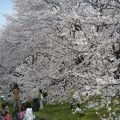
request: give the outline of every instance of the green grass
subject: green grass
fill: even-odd
[[[66,102],[68,103],[64,102],[63,104],[50,105],[46,105],[45,104],[44,109],[34,113],[36,117],[40,120],[43,118],[45,120],[100,120],[100,118],[96,115],[96,111],[94,109],[90,109],[86,108],[86,107],[88,103],[88,102],[92,101],[93,102],[100,102],[100,96],[93,96],[86,100],[82,103],[81,102],[80,107],[83,111],[84,110],[83,114],[78,113],[76,114],[71,114],[75,111],[74,110],[72,111],[70,107],[70,103]],[[104,107],[100,108],[99,108],[98,112],[103,116],[104,115],[108,116],[108,113],[106,105]],[[111,102],[110,106],[112,109],[113,110],[117,109],[117,114],[120,114],[120,110],[119,105],[113,105]],[[12,104],[9,105],[10,114],[12,115]],[[114,97],[112,101],[116,99],[116,97],[115,99]],[[119,100],[120,101],[119,99],[116,100]]]
[[[41,111],[35,113],[36,117],[40,119],[40,118],[44,118],[46,120],[101,120],[96,116],[95,111],[96,110],[88,110],[86,111],[82,114],[78,113],[80,114],[76,113],[78,114],[72,114],[73,111],[70,109],[70,105],[67,103],[63,103],[65,104],[53,105],[49,105],[45,106],[43,110],[39,110]]]
[[[44,118],[46,120],[100,120],[100,118],[96,115],[96,111],[93,109],[89,109],[87,108],[84,112],[83,114],[71,114],[74,112],[70,109],[70,105],[69,103],[65,103],[63,104],[49,105],[45,106],[43,110],[39,110],[41,111],[35,113],[36,117],[39,118],[38,120],[41,118]],[[92,101],[93,102],[100,102],[100,96],[95,96],[91,97],[87,100],[83,102],[80,106],[82,110],[84,109],[88,102]],[[100,114],[100,115],[104,116],[102,115],[107,115],[108,117],[108,112],[106,106],[105,104],[105,106],[99,109],[98,111]],[[119,115],[120,111],[119,106],[115,106],[111,105],[111,106],[113,110],[117,108],[119,109],[118,112]]]

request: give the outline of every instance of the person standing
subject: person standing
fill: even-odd
[[[21,105],[20,99],[21,95],[21,90],[20,90],[18,85],[19,84],[15,83],[12,90],[13,96],[13,112],[15,112],[16,108],[17,107],[20,111]]]
[[[40,101],[39,105],[40,103],[40,108],[38,109],[43,109],[43,94],[41,89],[39,89],[39,103]]]
[[[30,97],[32,98],[33,102],[32,102],[33,104],[32,109],[33,107],[33,112],[39,111],[39,98],[38,100],[39,94],[39,90],[37,86],[35,86],[30,93]]]

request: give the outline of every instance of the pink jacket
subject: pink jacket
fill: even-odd
[[[25,117],[26,111],[21,111],[20,114],[20,118],[23,119]]]
[[[5,114],[4,120],[11,120],[10,115],[8,113],[6,116]]]

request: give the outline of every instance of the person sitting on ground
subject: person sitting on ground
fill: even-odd
[[[31,104],[29,102],[26,106],[27,109],[26,110],[25,116],[23,120],[35,120],[35,116],[33,115],[33,111],[31,107]]]
[[[80,98],[78,92],[76,91],[73,95],[72,97],[71,108],[73,111],[73,105],[77,105],[78,108],[80,108],[79,101]]]

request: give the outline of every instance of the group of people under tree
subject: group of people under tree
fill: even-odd
[[[34,114],[33,116],[33,112],[40,111],[38,110],[43,109],[43,95],[42,90],[35,86],[30,92],[30,97],[27,102],[21,102],[21,98],[22,92],[20,89],[18,84],[16,83],[14,83],[14,85],[10,91],[11,93],[12,91],[13,104],[13,108],[12,119],[11,118],[9,113],[8,104],[6,102],[2,103],[2,112],[0,120],[32,120],[36,120]],[[79,95],[77,91],[74,91],[73,95],[72,96],[72,100],[70,106],[71,106],[71,110],[73,110],[74,106],[77,106],[77,109],[76,107],[75,112],[77,112],[81,113],[83,111],[80,108],[79,99]]]
[[[13,104],[13,108],[12,119],[10,116],[8,107],[8,103],[5,101],[1,103],[1,111],[0,120],[35,120],[35,115],[34,117],[33,112],[39,111],[39,109],[43,109],[43,95],[42,90],[36,87],[33,89],[32,90],[30,93],[32,101],[29,101],[28,99],[28,101],[24,103],[25,102],[21,102],[21,98],[22,92],[20,89],[18,84],[16,83],[14,83],[13,88],[9,91],[12,92]]]

